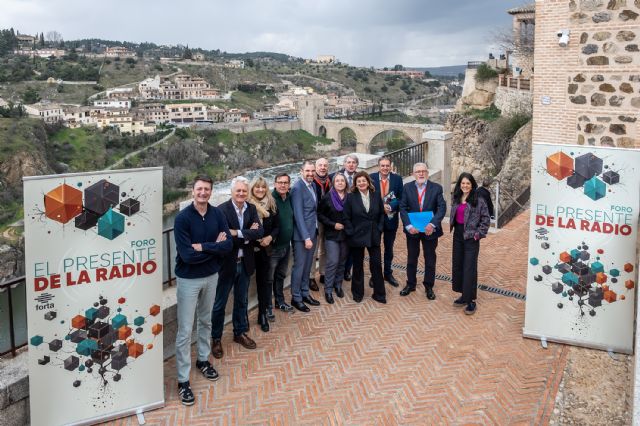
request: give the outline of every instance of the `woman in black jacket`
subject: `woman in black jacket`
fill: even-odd
[[[345,231],[353,260],[352,293],[354,301],[361,302],[364,295],[364,250],[366,246],[369,256],[369,266],[374,290],[372,298],[379,303],[386,303],[386,295],[382,273],[381,250],[380,246],[384,223],[384,207],[380,195],[375,193],[373,184],[369,176],[365,171],[355,173],[354,184],[346,200],[344,209],[345,221]]]
[[[265,179],[261,177],[257,177],[251,182],[248,202],[255,205],[264,230],[264,234],[263,238],[259,239],[254,247],[255,255],[256,277],[257,291],[259,307],[258,322],[263,332],[269,332],[269,321],[275,320],[271,305],[271,288],[267,281],[267,278],[270,266],[270,257],[273,244],[279,233],[279,222],[276,203]]]
[[[480,239],[486,237],[490,222],[490,216],[485,200],[477,194],[477,184],[472,174],[464,172],[460,175],[454,188],[450,217],[450,230],[454,231],[452,254],[452,287],[454,292],[462,293],[460,297],[453,302],[454,306],[459,307],[466,306],[464,312],[468,315],[474,314],[476,310],[477,286],[477,264],[480,245]]]
[[[347,196],[347,182],[346,177],[342,174],[335,174],[332,183],[332,187],[321,200],[318,209],[318,220],[324,225],[325,247],[326,256],[325,267],[325,300],[330,304],[334,303],[332,292],[334,291],[337,296],[341,298],[345,296],[342,287],[344,273],[345,263],[348,253],[348,247],[344,230],[344,206]]]

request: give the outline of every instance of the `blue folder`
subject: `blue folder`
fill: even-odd
[[[423,212],[409,212],[408,215],[411,225],[413,226],[421,232],[425,232],[424,231],[426,227],[431,221],[433,217],[433,211],[427,211]]]

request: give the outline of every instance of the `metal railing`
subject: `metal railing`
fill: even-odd
[[[385,154],[385,156],[389,158],[395,167],[396,173],[403,177],[409,176],[413,171],[413,165],[418,162],[426,162],[428,147],[428,142],[425,141],[394,151]]]
[[[522,209],[525,204],[529,201],[531,193],[530,192],[530,187],[529,185],[504,211],[500,212],[496,219],[498,229],[504,226],[516,216]],[[496,206],[499,206],[499,200],[500,199],[496,198]]]
[[[26,298],[26,278],[24,275],[0,283],[0,356],[10,353],[14,356],[17,354],[17,350],[27,345],[28,339],[27,333]],[[175,282],[175,277],[173,274],[173,269],[175,265],[175,259],[172,258],[172,253],[175,249],[175,245],[172,237],[173,232],[173,228],[168,228],[163,231],[164,244],[163,247],[163,259],[165,267],[165,271],[163,271],[163,287],[168,286],[172,286]],[[6,334],[5,327],[8,323],[8,336]],[[8,342],[2,342],[8,337]]]

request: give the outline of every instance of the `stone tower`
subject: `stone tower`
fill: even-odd
[[[312,95],[299,98],[297,102],[298,117],[301,125],[302,130],[304,130],[313,135],[318,135],[319,126],[318,124],[318,120],[324,119],[325,112],[324,109],[324,98],[317,95]]]

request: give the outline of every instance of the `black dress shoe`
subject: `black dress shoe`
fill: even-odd
[[[310,296],[303,297],[303,302],[309,305],[314,306],[319,306],[320,304],[320,302],[309,295]]]
[[[382,296],[372,295],[372,299],[379,303],[386,304],[386,298]]]
[[[337,297],[342,298],[344,297],[344,292],[342,288],[340,287],[335,289],[335,293]]]
[[[385,281],[387,281],[391,286],[395,287],[399,287],[399,285],[398,281],[394,278],[394,276],[390,274],[384,277]]]
[[[351,279],[352,277],[350,272],[345,272],[344,275],[344,280],[347,281],[351,281]]]
[[[363,300],[363,296],[355,296],[354,294],[353,298],[354,302],[359,303]]]
[[[426,289],[426,296],[428,300],[435,300],[436,298],[436,296],[433,289],[429,287],[429,288]]]
[[[305,312],[309,312],[310,310],[311,309],[302,302],[300,302],[292,301],[291,304],[293,307],[300,311]]]
[[[332,304],[334,303],[334,299],[331,293],[325,293],[325,299],[328,304]]]
[[[316,278],[310,278],[309,281],[309,289],[313,291],[319,291],[319,288],[317,283],[315,279]]]
[[[406,296],[415,291],[415,287],[411,287],[407,285],[400,291],[400,295],[402,296]]]
[[[258,323],[260,326],[262,331],[264,332],[268,332],[269,330],[269,322],[267,317],[266,314],[259,314],[258,319]]]

